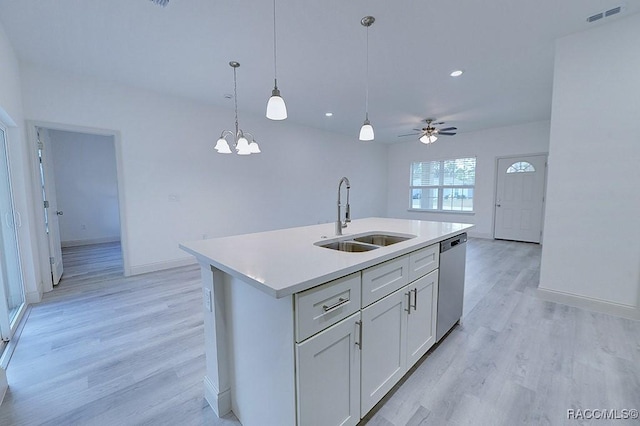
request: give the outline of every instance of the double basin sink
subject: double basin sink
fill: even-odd
[[[324,242],[313,243],[317,246],[334,250],[346,252],[367,252],[382,247],[402,242],[416,237],[415,235],[403,234],[386,234],[377,232],[366,234],[349,236],[342,239]]]

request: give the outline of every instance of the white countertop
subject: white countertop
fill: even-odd
[[[471,229],[474,225],[458,223],[379,218],[367,218],[352,221],[344,230],[342,238],[335,236],[334,223],[316,225],[212,239],[194,241],[180,244],[180,248],[195,256],[201,264],[209,264],[277,298],[281,298],[363,269],[443,240]],[[325,242],[371,232],[407,234],[416,235],[412,239],[366,252],[343,252],[313,245],[320,241]]]

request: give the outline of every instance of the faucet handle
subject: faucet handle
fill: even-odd
[[[351,222],[350,215],[350,206],[351,205],[347,204],[345,210],[345,223],[347,223]]]

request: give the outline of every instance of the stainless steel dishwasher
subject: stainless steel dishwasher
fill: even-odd
[[[464,233],[448,239],[440,243],[439,277],[436,336],[436,341],[438,341],[462,318],[463,307],[465,272],[466,250],[467,233]]]

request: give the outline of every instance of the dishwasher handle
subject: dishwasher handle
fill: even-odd
[[[461,244],[466,243],[467,239],[467,233],[463,233],[461,234],[443,241],[440,244],[440,253],[446,252],[447,251]]]

